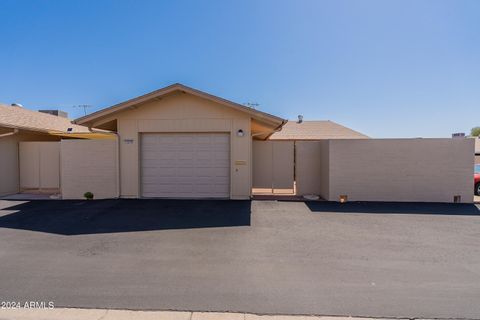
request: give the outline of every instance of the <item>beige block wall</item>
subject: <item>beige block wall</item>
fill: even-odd
[[[58,141],[60,138],[45,135],[21,132],[14,135],[0,138],[0,195],[10,194],[19,192],[19,168],[18,145],[19,141]]]
[[[318,195],[327,200],[329,196],[329,140],[323,140],[321,141],[295,141],[295,166],[296,190],[298,195],[302,195],[313,194]]]
[[[480,164],[480,138],[476,137],[478,138],[475,138],[475,155],[476,153],[475,160],[475,164]]]
[[[95,199],[110,198],[114,198],[118,197],[117,165],[117,140],[61,140],[61,190],[63,199],[84,199],[84,193],[88,191],[94,194]]]
[[[245,114],[219,104],[184,93],[175,93],[167,97],[126,110],[116,115],[113,119],[117,119],[118,132],[120,139],[120,170],[121,176],[120,191],[122,197],[131,198],[141,197],[140,183],[140,141],[142,133],[177,132],[181,133],[198,132],[225,132],[230,133],[231,159],[231,184],[230,189],[232,199],[249,199],[251,192],[252,167],[251,162],[251,118]],[[236,132],[240,129],[246,134],[242,137],[237,137]]]
[[[338,201],[340,195],[348,195],[349,201],[408,201],[431,202],[453,202],[453,195],[460,195],[463,202],[469,203],[473,202],[473,174],[472,170],[474,161],[473,151],[475,142],[471,139],[371,139],[367,140],[330,140],[329,159],[330,165],[329,200]]]

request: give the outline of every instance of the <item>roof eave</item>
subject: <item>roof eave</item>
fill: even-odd
[[[273,125],[278,124],[283,125],[286,120],[281,118],[261,111],[255,110],[231,101],[215,96],[193,88],[188,87],[177,83],[146,94],[109,107],[76,119],[72,122],[81,125],[87,123],[123,110],[134,105],[140,104],[150,100],[170,93],[176,91],[182,91],[220,103],[249,114],[254,118],[269,123]]]

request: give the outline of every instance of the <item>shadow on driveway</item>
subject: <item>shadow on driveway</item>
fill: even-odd
[[[306,204],[311,211],[316,213],[325,212],[350,213],[379,214],[391,213],[394,214],[420,214],[443,215],[480,215],[480,210],[476,205],[472,204],[435,203],[386,202],[349,202],[345,203],[331,202],[320,202],[308,201]]]
[[[74,201],[32,201],[5,208],[4,215],[0,215],[0,228],[20,229],[67,235],[125,232],[174,229],[250,226],[251,201],[205,200],[148,200],[118,199],[116,200]]]

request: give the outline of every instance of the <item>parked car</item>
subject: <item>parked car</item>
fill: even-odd
[[[479,196],[480,196],[480,165],[475,165],[474,176],[474,193]]]

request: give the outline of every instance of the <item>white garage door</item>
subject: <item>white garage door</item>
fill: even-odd
[[[141,145],[141,173],[142,193],[143,197],[195,198],[228,198],[230,185],[230,142],[229,134],[221,133],[193,133],[189,134],[149,133],[142,134]]]

